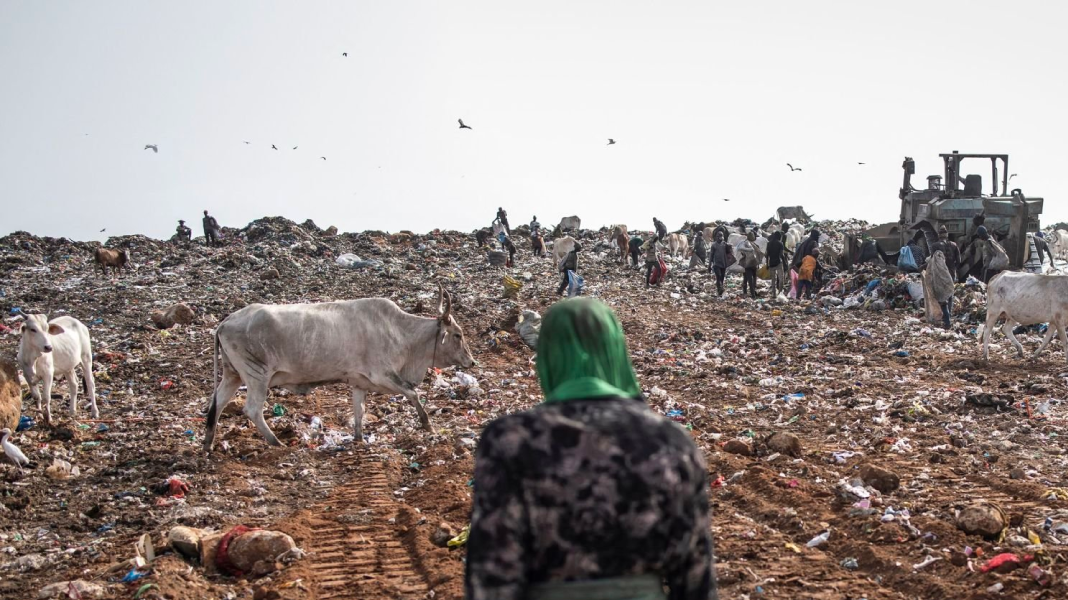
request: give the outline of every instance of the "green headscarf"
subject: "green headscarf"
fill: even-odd
[[[578,399],[603,398],[641,398],[641,391],[628,354],[623,330],[613,311],[605,304],[593,298],[575,298],[556,303],[546,314],[543,320],[537,346],[537,371],[546,402],[559,402]]]

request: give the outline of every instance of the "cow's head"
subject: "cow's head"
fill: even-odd
[[[48,353],[53,350],[51,336],[61,334],[65,331],[61,326],[48,323],[46,314],[24,314],[24,320],[21,326],[21,344],[33,353]]]
[[[439,285],[440,294],[439,301],[439,320],[440,326],[438,332],[441,338],[437,340],[438,346],[436,353],[437,364],[432,365],[436,368],[444,368],[454,366],[469,368],[475,365],[475,361],[466,343],[463,332],[451,315],[451,308],[452,304],[451,295]]]

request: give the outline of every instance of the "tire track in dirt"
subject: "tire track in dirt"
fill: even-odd
[[[429,587],[412,558],[412,551],[406,543],[395,523],[403,504],[394,500],[391,485],[382,462],[366,449],[359,449],[344,460],[352,464],[353,478],[336,489],[327,500],[312,510],[305,526],[313,533],[308,546],[310,563],[309,576],[313,597],[319,600],[336,600],[377,598],[406,599],[426,597]]]

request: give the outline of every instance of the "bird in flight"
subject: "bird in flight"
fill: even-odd
[[[473,129],[469,126],[465,125],[462,119],[458,119],[460,129]]]
[[[864,165],[867,163],[861,162],[856,163],[859,165]]]
[[[295,146],[291,149],[295,150],[299,147],[297,146]]]
[[[729,202],[730,200],[726,198],[724,198],[723,201],[725,202]]]
[[[279,149],[275,146],[277,145],[272,144],[272,149],[277,150]]]
[[[1012,174],[1009,176],[1009,180],[1010,180],[1018,175],[1016,174]]]
[[[99,231],[101,232],[105,232],[106,230],[106,228],[104,228]]]
[[[252,143],[253,142],[245,142],[245,140],[241,140],[243,143],[244,141],[246,146]]]
[[[616,144],[615,140],[613,138],[609,138],[608,140],[608,144],[606,145],[612,145]]]
[[[152,144],[148,144],[150,145],[145,145],[144,149],[146,150],[151,149],[154,153],[158,153],[158,145]]]
[[[792,170],[790,171],[802,171],[802,169],[793,167],[790,163],[787,163],[788,167]]]
[[[347,52],[343,52],[342,55],[343,57],[347,57],[348,55],[348,53]]]
[[[320,158],[325,161],[326,160],[327,160],[325,156],[321,156]]]

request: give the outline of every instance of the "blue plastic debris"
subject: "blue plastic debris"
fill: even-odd
[[[20,420],[16,428],[16,432],[21,432],[30,429],[35,426],[35,422],[33,418],[26,415],[20,416]]]
[[[102,433],[108,431],[109,431],[109,427],[105,424],[104,423],[100,423],[97,429],[98,432]]]
[[[909,352],[905,350],[899,350],[894,353],[894,356],[904,358],[909,356]]]
[[[783,402],[788,402],[796,400],[801,400],[805,398],[805,395],[802,393],[791,393],[793,394],[788,394],[783,397]]]
[[[872,338],[872,337],[871,333],[866,330],[861,328],[857,328],[853,332],[859,336],[867,338]]]
[[[122,582],[126,583],[130,583],[135,582],[145,576],[145,573],[138,572],[136,569],[132,569],[123,577]]]

